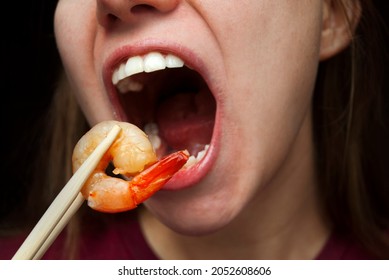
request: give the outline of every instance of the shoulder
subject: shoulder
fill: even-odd
[[[26,236],[25,234],[18,234],[20,235],[12,236],[0,237],[0,259],[3,260],[10,260],[17,251],[18,249],[22,244]]]
[[[80,232],[72,231],[70,228],[63,234],[69,237],[59,238],[45,256],[48,259],[61,259],[63,256],[63,251],[74,252],[70,258],[78,259],[97,260],[134,260],[157,259],[145,240],[140,226],[138,222],[136,213],[127,212],[129,213],[112,214],[94,213],[88,217],[84,217],[79,221],[80,225],[79,228]]]
[[[135,213],[112,214],[92,213],[94,214],[81,217],[77,223],[65,228],[50,247],[42,258],[46,260],[78,259],[91,260],[122,260],[136,260],[157,259],[145,240],[140,226]],[[8,237],[0,237],[0,260],[10,260],[24,241],[28,234],[20,234]]]
[[[319,260],[371,260],[376,258],[370,253],[360,244],[353,238],[351,236],[338,233],[334,232],[330,237],[321,251],[318,255],[316,259]]]

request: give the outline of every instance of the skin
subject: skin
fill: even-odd
[[[184,190],[160,192],[149,200],[139,218],[147,240],[158,255],[165,259],[194,258],[252,258],[305,259],[314,258],[328,238],[330,227],[319,207],[312,135],[311,102],[319,62],[336,54],[348,45],[350,39],[340,12],[330,1],[292,0],[259,1],[255,0],[236,1],[214,0],[199,1],[117,0],[60,0],[55,14],[55,30],[58,45],[66,73],[82,108],[91,126],[101,121],[116,118],[106,93],[101,74],[104,62],[114,50],[123,45],[140,44],[151,39],[183,45],[195,53],[206,65],[211,83],[218,89],[218,124],[220,131],[220,148],[212,169],[198,184]],[[116,16],[116,26],[111,26],[108,17]],[[147,5],[155,9],[142,9]]]

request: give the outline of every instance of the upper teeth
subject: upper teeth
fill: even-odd
[[[158,52],[151,52],[145,55],[130,57],[127,61],[120,64],[114,71],[112,77],[112,82],[114,85],[118,85],[120,81],[121,81],[135,74],[144,72],[148,73],[160,70],[167,68],[177,68],[185,66],[183,60],[174,55],[170,54],[164,55]],[[118,88],[121,92],[127,89],[136,91],[141,90],[141,85],[137,84],[135,86],[130,83],[126,83],[126,85]]]

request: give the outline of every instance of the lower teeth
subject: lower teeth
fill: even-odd
[[[207,144],[202,151],[198,152],[197,156],[196,157],[193,155],[190,156],[187,162],[184,166],[184,168],[187,168],[192,166],[198,163],[205,155],[209,147],[209,145]]]
[[[154,150],[158,150],[160,148],[161,144],[161,140],[158,134],[159,130],[158,129],[158,125],[155,123],[147,123],[144,128],[145,133],[147,134],[152,145],[154,149]]]
[[[154,150],[158,150],[160,148],[161,144],[161,139],[158,134],[159,130],[158,129],[158,125],[155,123],[147,123],[144,128],[145,133],[147,134],[152,145],[154,149]],[[184,166],[184,168],[187,168],[192,166],[198,163],[205,155],[209,147],[209,144],[208,144],[204,146],[203,150],[199,151],[196,156],[192,155],[190,156],[187,162]]]

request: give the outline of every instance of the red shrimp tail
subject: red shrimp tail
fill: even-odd
[[[130,184],[135,196],[134,200],[139,204],[152,196],[156,192],[162,188],[173,176],[176,173],[182,168],[189,159],[189,155],[187,151],[178,151],[167,156],[163,158],[146,169],[136,176],[131,180]]]

